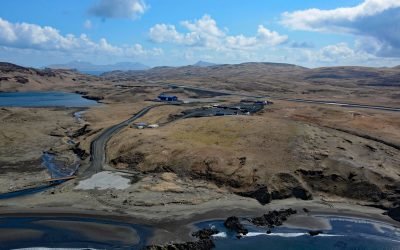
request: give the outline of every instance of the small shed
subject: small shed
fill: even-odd
[[[143,128],[147,127],[147,123],[143,122],[139,122],[139,123],[132,124],[138,129],[145,129]]]
[[[174,101],[178,101],[178,97],[177,96],[173,96],[161,94],[161,95],[158,96],[158,99],[162,101],[172,101],[170,102]]]

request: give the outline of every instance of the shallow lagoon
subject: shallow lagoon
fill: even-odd
[[[0,106],[3,107],[87,107],[99,104],[95,101],[83,98],[81,95],[73,93],[61,92],[35,92],[0,92]]]

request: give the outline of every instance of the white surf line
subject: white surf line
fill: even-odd
[[[300,233],[271,233],[269,234],[261,232],[250,232],[245,235],[240,234],[242,235],[241,236],[245,238],[249,237],[264,236],[273,236],[289,238],[304,236],[317,237],[342,237],[345,235],[327,234],[320,234],[313,236],[312,236],[308,233],[298,232]],[[220,233],[213,235],[212,236],[212,237],[219,238],[227,238],[227,236],[226,232],[220,232]]]
[[[226,238],[227,236],[226,232],[222,232],[212,235],[212,237],[219,238]]]
[[[246,235],[242,236],[245,237],[251,237],[263,235],[266,236],[272,236],[285,237],[289,238],[294,237],[306,236],[315,237],[343,237],[344,235],[326,234],[320,234],[313,236],[312,236],[308,233],[271,233],[269,234],[257,232],[251,232]]]

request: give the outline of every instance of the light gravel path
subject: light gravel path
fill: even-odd
[[[128,175],[126,174],[119,173],[107,171],[102,171],[104,172],[100,172],[93,175],[89,178],[81,181],[79,183],[74,189],[81,190],[91,190],[98,189],[96,190],[116,189],[120,190],[127,189],[130,185],[130,179],[125,177]]]

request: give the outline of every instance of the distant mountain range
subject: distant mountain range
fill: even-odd
[[[141,63],[135,62],[121,62],[113,64],[103,65],[98,65],[83,61],[73,61],[68,63],[62,64],[55,64],[47,66],[47,68],[56,69],[74,69],[80,72],[85,73],[99,75],[106,72],[117,71],[127,71],[146,70],[152,68],[148,66]],[[218,65],[210,62],[202,61],[198,61],[198,62],[190,66],[201,67],[206,67]]]
[[[192,65],[193,66],[202,67],[206,67],[213,66],[217,65],[217,64],[209,62],[203,61],[198,61],[198,62]]]
[[[295,86],[314,85],[318,86],[316,93],[332,91],[331,86],[340,87],[346,86],[348,88],[357,86],[368,87],[400,87],[400,67],[384,68],[349,66],[326,67],[316,68],[308,68],[292,64],[263,62],[249,62],[238,64],[220,64],[209,66],[195,66],[197,64],[179,67],[167,67],[169,66],[155,67],[142,71],[129,71],[109,72],[102,75],[107,78],[114,79],[134,77],[137,79],[170,82],[193,82],[200,79],[203,87],[207,86],[209,87],[218,86],[222,89],[253,90],[292,92],[294,91]],[[328,90],[322,90],[322,85],[325,85]]]
[[[74,61],[64,64],[57,64],[49,65],[48,68],[55,69],[75,69],[81,72],[86,73],[93,74],[97,75],[105,72],[114,71],[143,70],[149,69],[150,67],[146,65],[140,63],[134,62],[122,62],[113,64],[103,65],[98,65],[87,62],[79,61]]]

